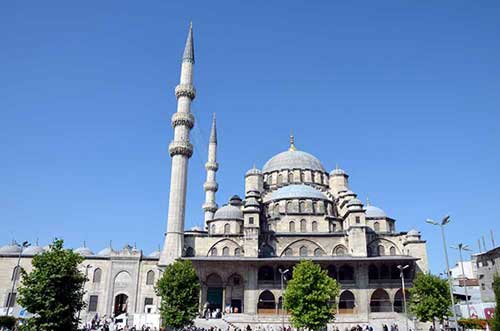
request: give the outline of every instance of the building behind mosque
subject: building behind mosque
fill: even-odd
[[[298,150],[292,136],[288,149],[275,155],[260,169],[254,167],[243,174],[245,197],[233,196],[222,207],[216,204],[217,180],[217,137],[215,117],[212,124],[206,167],[207,180],[203,186],[207,196],[203,205],[204,228],[184,229],[185,221],[186,183],[188,175],[188,161],[194,151],[188,137],[195,121],[189,107],[197,94],[193,84],[194,50],[193,32],[191,26],[182,59],[180,83],[175,90],[179,106],[171,118],[175,136],[169,147],[172,163],[167,232],[162,250],[146,255],[135,247],[127,246],[120,250],[107,247],[96,254],[86,246],[74,250],[86,258],[81,267],[88,275],[85,298],[88,307],[81,314],[82,321],[87,321],[95,316],[115,316],[125,312],[130,314],[154,311],[160,300],[154,293],[154,285],[161,273],[162,268],[178,258],[191,259],[196,269],[202,285],[200,312],[207,309],[228,311],[224,319],[240,326],[258,322],[279,323],[282,310],[281,272],[288,270],[284,275],[285,279],[291,279],[294,265],[303,259],[310,259],[319,264],[341,284],[342,290],[338,299],[338,323],[390,322],[404,310],[399,266],[410,266],[404,270],[406,286],[410,287],[416,272],[428,272],[426,244],[416,229],[406,232],[397,230],[396,221],[379,208],[360,201],[350,187],[348,175],[344,170],[337,168],[329,172],[317,158],[307,152]],[[18,314],[21,308],[15,305],[16,290],[11,291],[12,281],[18,274],[16,267],[17,259],[21,255],[21,266],[29,271],[32,257],[48,248],[33,245],[21,252],[20,247],[14,243],[0,248],[0,306],[13,306],[14,313]]]

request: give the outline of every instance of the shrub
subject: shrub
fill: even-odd
[[[487,321],[486,319],[474,319],[470,318],[468,319],[459,319],[458,321],[459,325],[466,329],[486,329]]]
[[[0,316],[0,328],[14,329],[13,328],[16,323],[16,318],[15,318],[11,316]]]

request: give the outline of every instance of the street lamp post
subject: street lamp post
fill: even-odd
[[[408,323],[408,319],[407,306],[406,300],[405,285],[404,270],[410,266],[408,265],[398,265],[397,267],[400,271],[400,276],[402,283],[403,300],[404,304],[405,319],[406,325],[406,331],[409,331]]]
[[[280,268],[277,270],[280,272],[281,276],[281,298],[282,298],[281,302],[281,306],[282,324],[282,331],[284,331],[285,330],[284,315],[284,277],[287,272],[289,272],[289,269],[283,270]]]
[[[20,262],[23,250],[31,245],[28,241],[24,241],[21,246],[20,244],[15,243],[20,249],[16,266],[14,270],[15,270],[13,274],[12,285],[10,294],[10,298],[7,303],[7,307],[5,316],[9,315],[10,306],[12,302],[12,304],[13,309],[15,304],[15,300],[13,301],[15,286],[16,282],[19,277],[20,269]]]
[[[446,215],[441,221],[440,223],[437,222],[427,218],[426,222],[433,225],[440,226],[443,244],[446,263],[446,267],[448,283],[449,285],[450,295],[452,306],[452,311],[456,330],[458,330],[458,322],[456,313],[455,308],[455,304],[453,294],[453,290],[452,281],[450,277],[450,272],[446,241],[444,229],[444,226],[450,222],[450,216]]]
[[[462,243],[460,243],[456,246],[452,246],[452,248],[459,250],[460,264],[461,264],[462,278],[464,286],[466,302],[467,310],[468,314],[468,318],[471,318],[470,307],[469,303],[467,285],[463,262],[462,251],[470,251],[470,250],[469,246]]]

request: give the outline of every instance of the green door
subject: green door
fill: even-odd
[[[209,303],[209,305],[212,310],[217,308],[222,310],[222,287],[209,287],[207,290],[207,300]]]

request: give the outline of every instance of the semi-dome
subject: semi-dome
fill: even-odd
[[[387,216],[384,210],[375,206],[369,205],[367,205],[365,209],[366,209],[366,217],[377,218],[383,218],[387,217]]]
[[[359,199],[355,198],[352,199],[348,201],[347,206],[362,206],[363,204]]]
[[[277,171],[285,169],[305,169],[309,170],[325,172],[323,165],[321,163],[317,158],[310,154],[302,151],[294,150],[290,150],[283,152],[276,155],[266,162],[263,168],[263,172],[266,173]]]
[[[0,247],[0,254],[19,254],[19,253],[21,250],[20,246],[17,245],[17,243],[13,242],[11,244]]]
[[[35,245],[27,247],[23,252],[23,255],[34,255],[39,254],[44,252],[46,250],[41,246]]]
[[[300,184],[294,184],[292,185],[285,186],[275,191],[271,194],[271,200],[304,198],[327,200],[327,197],[323,193],[311,186]]]
[[[242,211],[238,207],[231,205],[225,205],[217,210],[214,215],[214,220],[220,219],[231,220],[237,219],[238,220],[243,220],[243,215]]]

